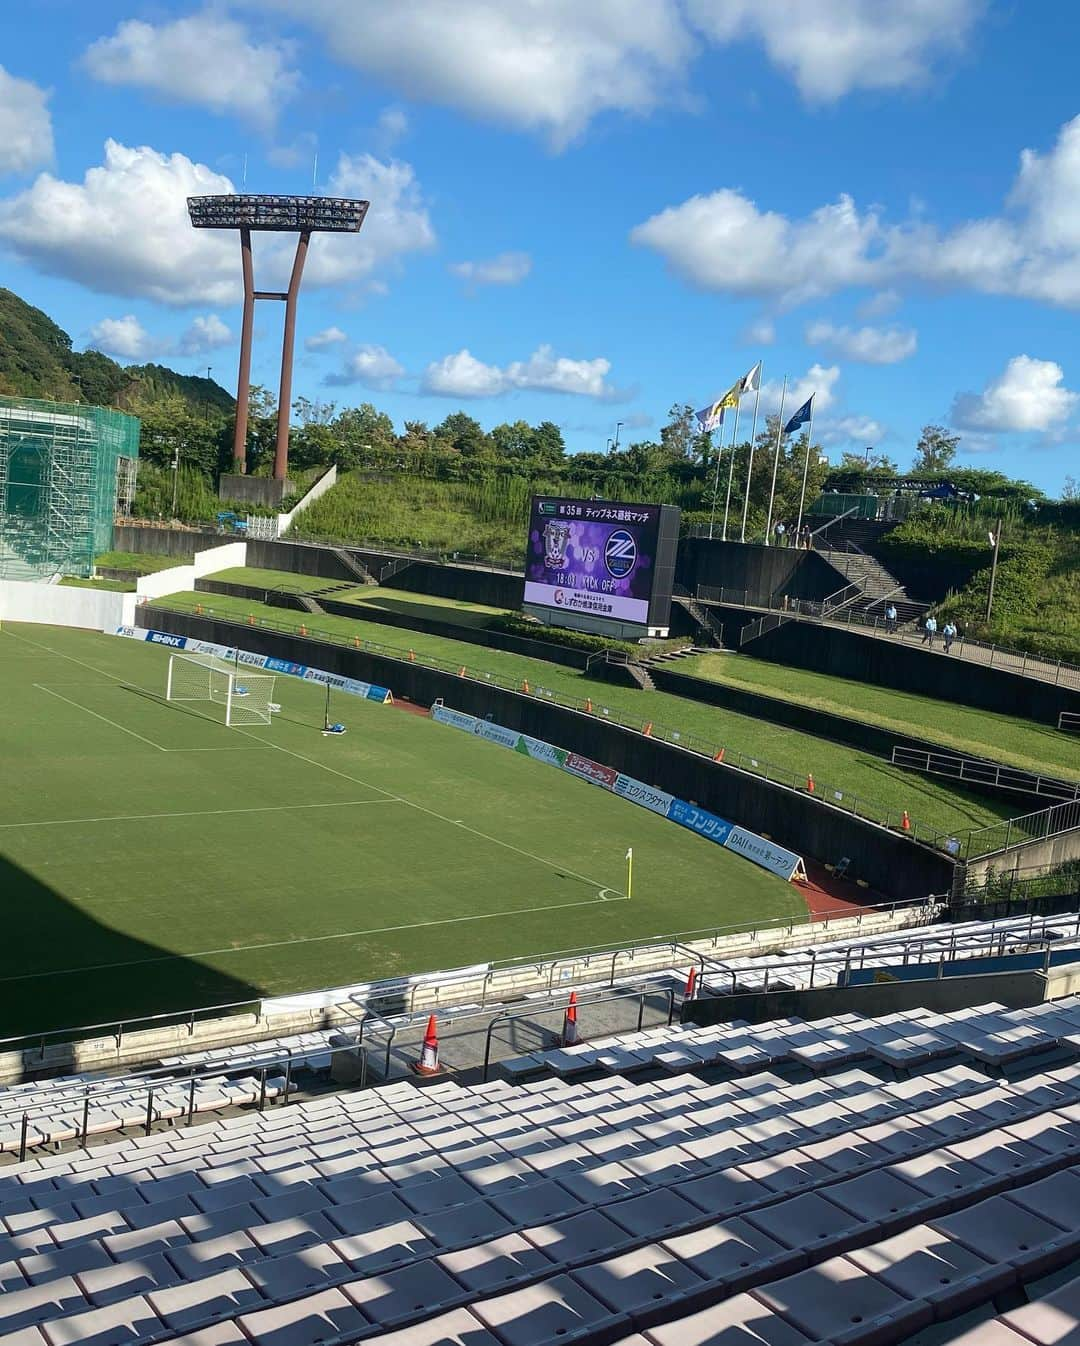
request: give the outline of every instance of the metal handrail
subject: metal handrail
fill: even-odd
[[[613,990],[598,996],[585,995],[575,1003],[582,1009],[609,1002],[636,998],[639,1006],[638,1019],[638,1031],[642,1025],[646,998],[654,994],[662,994],[668,997],[668,1026],[672,1023],[674,1016],[675,990],[670,987],[654,987],[628,991]],[[489,1076],[491,1047],[494,1029],[499,1024],[566,1009],[565,1001],[560,998],[559,1004],[534,1004],[524,1010],[506,1010],[492,1017],[486,1033],[482,1075],[482,1082],[487,1082]]]
[[[968,757],[957,754],[894,746],[891,756],[892,763],[903,768],[963,781],[1052,797],[1060,801],[1080,799],[1080,781],[1067,781],[1012,767],[987,759]]]

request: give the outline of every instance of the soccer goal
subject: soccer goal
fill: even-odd
[[[270,724],[273,707],[274,676],[250,671],[213,655],[193,654],[171,654],[167,674],[166,700],[170,702],[194,702],[207,701],[225,707],[225,724],[229,727],[248,724]]]

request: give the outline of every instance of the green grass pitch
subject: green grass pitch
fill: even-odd
[[[374,978],[774,918],[806,919],[798,890],[684,829],[568,775],[397,708],[337,695],[332,710],[349,728],[343,738],[322,737],[323,688],[281,676],[274,692],[283,709],[270,726],[226,729],[220,707],[164,702],[168,650],[101,634],[6,623],[0,633],[0,755],[8,766],[0,781],[0,1036],[348,983]],[[635,853],[633,900],[624,899],[626,848]]]

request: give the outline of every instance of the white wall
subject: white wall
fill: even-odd
[[[132,623],[136,596],[110,591],[31,582],[4,580],[0,582],[0,620],[86,628],[101,631]]]
[[[278,537],[284,537],[295,516],[300,513],[332,487],[337,482],[337,465],[333,464],[314,484],[309,490],[298,502],[290,512],[277,515]]]
[[[139,602],[175,593],[193,591],[196,578],[228,568],[244,566],[246,562],[247,544],[243,542],[234,542],[218,546],[196,553],[192,564],[172,567],[140,578],[137,582],[137,598]]]

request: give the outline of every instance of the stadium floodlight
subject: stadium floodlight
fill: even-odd
[[[246,724],[270,724],[273,704],[274,675],[250,672],[245,668],[209,654],[186,653],[170,655],[165,696],[168,702],[208,702],[225,707],[225,724],[229,727]]]
[[[255,299],[284,301],[286,305],[279,392],[273,479],[284,482],[288,469],[289,419],[297,300],[311,233],[357,233],[363,225],[370,204],[366,200],[309,196],[250,194],[229,194],[191,197],[187,201],[190,222],[194,228],[237,229],[240,233],[244,296],[234,442],[234,465],[236,473],[246,472],[246,450],[251,357]],[[289,285],[287,291],[255,291],[251,231],[299,233]]]

